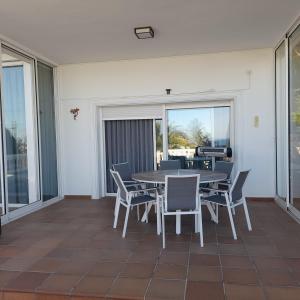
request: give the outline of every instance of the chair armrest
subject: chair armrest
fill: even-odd
[[[228,191],[226,190],[220,190],[212,188],[207,188],[203,189],[206,190],[217,193],[228,193]]]
[[[135,193],[149,191],[153,191],[157,192],[157,188],[145,188],[147,189],[142,189],[131,191],[128,192],[132,194]]]

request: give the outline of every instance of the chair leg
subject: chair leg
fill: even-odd
[[[126,213],[125,220],[124,224],[122,237],[125,238],[127,227],[129,215],[130,209],[130,205],[128,205],[126,209]]]
[[[160,207],[160,203],[159,199],[157,199],[156,204],[156,209],[157,225],[157,235],[160,235],[161,231],[161,218]]]
[[[195,233],[198,233],[199,231],[199,219],[197,214],[195,214]]]
[[[232,230],[233,236],[236,241],[237,237],[237,236],[235,228],[234,221],[232,215],[231,209],[229,205],[227,205],[227,208],[230,221]]]
[[[199,212],[197,216],[198,218],[198,229],[200,236],[200,246],[203,247],[203,231],[202,216],[202,212],[201,205],[199,211]]]
[[[137,219],[139,222],[140,218],[140,214],[139,205],[137,205]]]
[[[165,243],[166,245],[165,238],[165,217],[162,211],[162,233],[163,247],[165,250]]]
[[[233,207],[232,210],[232,214],[235,215],[236,214],[235,209],[235,207]]]
[[[113,228],[116,228],[117,226],[118,218],[120,207],[120,201],[117,197],[115,207],[115,212],[114,219]]]
[[[243,202],[243,206],[246,219],[249,232],[250,231],[252,231],[252,227],[251,224],[248,210],[246,201],[244,198]]]
[[[146,221],[147,224],[148,222],[148,205],[149,204],[145,203],[145,208],[146,218],[145,222]]]

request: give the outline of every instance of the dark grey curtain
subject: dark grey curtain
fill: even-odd
[[[43,201],[51,199],[58,195],[57,170],[56,141],[55,118],[54,93],[53,74],[53,68],[42,63],[38,62],[37,66],[38,78],[39,109],[40,137],[41,160],[42,168],[41,172],[42,182],[42,189],[43,193],[42,197]]]
[[[132,173],[144,171],[153,170],[154,164],[154,153],[153,130],[153,120],[118,120],[114,121],[105,121],[106,163],[107,192],[111,193],[116,191],[109,169],[110,171],[112,164],[124,162],[128,161]]]

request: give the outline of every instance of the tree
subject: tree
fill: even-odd
[[[190,123],[189,125],[189,129],[190,141],[192,143],[194,147],[199,146],[210,146],[211,144],[211,140],[209,134],[205,132],[205,130],[203,127],[202,123],[197,119],[193,119]]]

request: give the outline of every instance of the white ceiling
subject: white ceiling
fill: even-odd
[[[300,0],[294,0],[124,0],[0,0],[0,33],[60,64],[99,61],[142,58],[178,55],[273,47],[300,13]],[[137,40],[133,31],[134,27],[151,25],[155,32],[155,38],[147,40]]]

